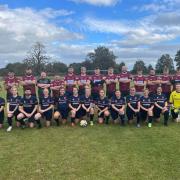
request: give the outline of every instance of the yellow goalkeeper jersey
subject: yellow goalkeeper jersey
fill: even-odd
[[[175,108],[180,108],[180,92],[173,91],[170,96],[170,98],[169,102],[173,104]]]

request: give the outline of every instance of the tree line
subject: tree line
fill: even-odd
[[[45,71],[50,75],[58,74],[62,75],[66,74],[68,67],[68,65],[62,62],[54,60],[52,60],[52,58],[48,56],[46,52],[45,47],[42,43],[38,42],[36,42],[27,53],[26,57],[23,61],[14,63],[11,63],[7,64],[5,68],[1,68],[0,71],[0,76],[2,76],[6,75],[9,71],[13,71],[17,76],[21,76],[24,74],[24,70],[28,67],[32,68],[33,71],[35,75],[39,75],[41,71]],[[69,65],[73,67],[76,73],[80,73],[80,67],[85,66],[88,70],[92,70],[89,72],[92,73],[94,68],[98,67],[101,69],[106,70],[110,67],[114,67],[115,73],[118,73],[123,65],[125,65],[125,62],[123,62],[117,63],[116,61],[118,57],[114,55],[113,51],[112,51],[108,48],[103,46],[99,46],[92,52],[88,53],[84,61],[80,63],[75,63],[75,62]],[[155,67],[156,73],[161,74],[165,68],[168,68],[170,73],[174,73],[175,69],[174,64],[176,68],[180,68],[180,50],[178,50],[176,54],[174,59],[168,54],[164,54],[158,59]],[[146,65],[143,60],[139,59],[135,63],[132,70],[131,71],[132,74],[136,74],[137,70],[142,70],[144,74],[148,74],[149,70],[153,68],[152,64]]]

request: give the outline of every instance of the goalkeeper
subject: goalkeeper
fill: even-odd
[[[171,93],[169,102],[170,102],[172,108],[171,109],[171,113],[173,120],[177,120],[176,121],[178,120],[178,115],[180,111],[180,83],[178,83],[177,85],[176,83],[175,89],[176,90]]]

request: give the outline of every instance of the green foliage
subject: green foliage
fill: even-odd
[[[147,73],[147,69],[144,62],[145,61],[139,60],[137,61],[136,61],[133,67],[132,73],[135,74],[136,74],[138,70],[142,70],[144,72],[142,73]]]
[[[180,50],[178,50],[175,56],[174,62],[175,60],[176,63],[176,67],[179,68],[180,68]]]
[[[156,66],[156,72],[159,73],[163,73],[163,70],[166,68],[168,68],[170,73],[174,72],[174,67],[173,60],[170,56],[169,54],[163,54],[158,60]]]

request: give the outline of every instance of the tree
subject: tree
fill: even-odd
[[[37,75],[38,75],[42,72],[41,71],[45,69],[45,66],[47,62],[50,58],[46,55],[45,46],[39,42],[36,42],[32,47],[30,51],[29,51],[25,60],[24,61],[24,62],[27,66],[32,68]]]
[[[169,72],[174,72],[174,68],[173,59],[171,58],[169,54],[163,54],[158,60],[155,68],[157,73],[163,73],[163,71],[165,68],[169,68]]]
[[[91,64],[92,62],[93,68],[98,67],[101,69],[108,69],[110,67],[115,67],[116,65],[116,61],[115,61],[117,57],[114,55],[113,51],[111,51],[107,48],[103,46],[101,46],[97,47],[94,51],[95,52],[88,53],[87,58],[86,56],[86,61],[89,61]]]
[[[150,63],[147,68],[147,72],[148,74],[150,70],[154,69],[152,65]]]
[[[174,62],[175,60],[176,63],[176,67],[179,68],[180,68],[180,50],[178,50],[175,56]]]
[[[135,74],[138,70],[142,70],[145,74],[147,71],[147,69],[144,62],[145,61],[139,60],[137,61],[136,61],[133,67],[132,73]]]

